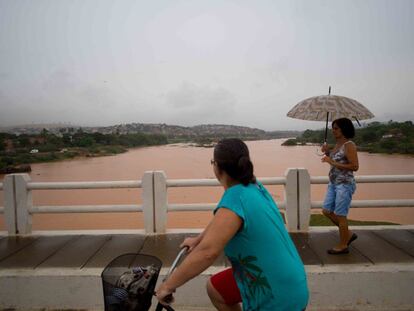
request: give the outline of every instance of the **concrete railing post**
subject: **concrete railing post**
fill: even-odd
[[[5,224],[9,235],[13,235],[17,234],[17,226],[16,211],[15,188],[14,174],[10,174],[5,176],[3,183],[4,199],[4,203],[5,211],[4,209]]]
[[[30,211],[33,205],[32,199],[32,195],[31,190],[28,190],[27,183],[31,181],[29,174],[14,174],[15,182],[16,211],[17,221],[17,234],[30,234],[32,231],[32,217]]]
[[[154,233],[155,229],[155,220],[154,215],[155,217],[154,200],[154,173],[151,171],[146,171],[142,178],[142,197],[143,205],[144,227],[146,233]]]
[[[298,168],[297,172],[298,180],[298,211],[299,215],[298,226],[298,230],[303,232],[307,232],[309,228],[311,205],[311,188],[310,177],[309,173],[306,169],[302,168]]]
[[[155,214],[154,212],[155,226],[155,233],[166,233],[167,215],[167,208],[168,204],[167,197],[167,191],[166,176],[163,171],[154,171],[154,208]]]
[[[285,215],[286,220],[287,228],[289,232],[294,232],[298,231],[298,189],[297,191],[298,186],[297,169],[288,168],[285,173],[286,180],[285,191],[286,212]]]

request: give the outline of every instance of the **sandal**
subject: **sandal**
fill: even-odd
[[[349,247],[350,245],[350,244],[358,238],[357,234],[353,233],[347,244]]]
[[[348,254],[349,252],[349,250],[347,246],[346,248],[339,250],[334,249],[332,248],[333,249],[329,249],[328,248],[327,253],[333,255]]]

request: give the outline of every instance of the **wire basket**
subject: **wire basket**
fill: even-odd
[[[105,311],[148,311],[150,307],[155,288],[162,263],[157,257],[142,254],[130,253],[118,256],[106,266],[101,275],[103,288]]]

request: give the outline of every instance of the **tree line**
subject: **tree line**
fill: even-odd
[[[72,158],[78,156],[95,156],[120,153],[125,152],[127,148],[145,146],[160,145],[168,143],[167,136],[160,134],[148,134],[144,133],[124,134],[117,134],[87,133],[79,129],[72,133],[64,133],[60,135],[56,135],[44,129],[39,135],[30,135],[24,134],[18,135],[6,133],[0,133],[0,169],[11,166],[30,163],[53,161],[68,158]]]
[[[40,134],[33,135],[23,134],[18,135],[7,133],[0,133],[0,170],[8,167],[22,164],[52,161],[79,156],[96,156],[121,153],[130,148],[144,146],[161,145],[173,142],[185,142],[192,141],[200,145],[208,145],[220,138],[227,137],[224,133],[212,135],[202,135],[198,137],[173,137],[162,134],[141,133],[121,134],[117,133],[109,134],[103,134],[98,132],[88,133],[80,129],[68,132],[62,131],[58,136],[44,129]],[[389,153],[414,154],[414,126],[412,121],[396,122],[392,120],[386,123],[372,122],[362,127],[356,127],[356,135],[353,140],[357,145],[359,150],[375,153]],[[285,141],[284,145],[302,145],[308,143],[322,144],[324,137],[324,129],[318,130],[307,130],[295,138]],[[272,137],[261,137],[237,135],[243,140],[274,138]],[[334,140],[330,131],[328,131],[328,143],[333,144]]]

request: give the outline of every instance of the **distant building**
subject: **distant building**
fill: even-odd
[[[396,133],[392,133],[383,135],[382,138],[383,139],[398,138],[402,138],[405,136],[402,133],[398,132]]]

